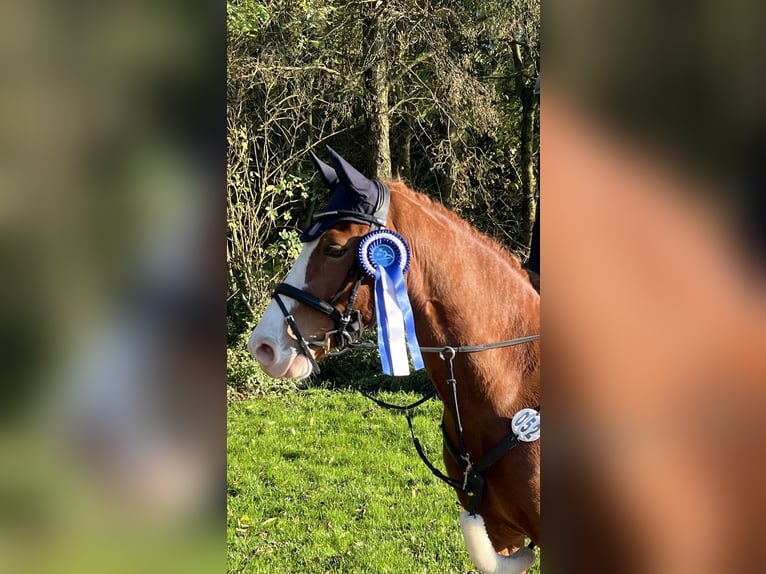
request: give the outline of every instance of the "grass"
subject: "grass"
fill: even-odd
[[[403,415],[382,409],[357,393],[314,389],[286,395],[273,395],[230,404],[228,418],[228,480],[227,513],[228,572],[267,573],[465,573],[474,569],[463,545],[457,518],[459,510],[454,492],[430,474],[414,452]],[[442,406],[435,400],[419,407],[414,421],[422,442],[431,447],[432,458],[439,461],[441,451],[438,424]],[[402,404],[419,398],[415,393],[383,393],[384,399]],[[529,573],[540,572],[537,565]]]

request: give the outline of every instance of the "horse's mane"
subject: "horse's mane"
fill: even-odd
[[[393,195],[401,195],[422,206],[424,211],[441,219],[449,226],[460,230],[472,238],[480,248],[486,249],[490,256],[495,256],[509,266],[503,272],[509,269],[511,273],[516,273],[519,279],[529,282],[539,292],[527,273],[522,267],[519,258],[510,252],[494,239],[480,232],[467,222],[438,202],[433,200],[429,197],[412,189],[401,179],[385,181]],[[519,365],[524,373],[533,373],[539,370],[539,356],[530,345],[521,345],[516,348]],[[520,336],[532,333],[529,317],[522,313],[515,315],[512,328],[508,335]],[[521,392],[527,394],[532,392],[532,387],[524,387]],[[539,400],[530,394],[527,398],[528,402]]]
[[[416,191],[410,187],[400,178],[397,178],[386,182],[392,192],[397,193],[406,194],[409,198],[427,206],[431,210],[435,211],[449,220],[452,224],[461,228],[468,233],[481,244],[492,251],[496,253],[505,260],[516,270],[523,273],[523,271],[519,257],[509,251],[495,239],[479,231],[466,221],[447,208],[439,202],[433,200],[425,194]]]

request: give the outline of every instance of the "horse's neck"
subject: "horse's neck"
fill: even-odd
[[[419,343],[423,346],[472,345],[501,341],[539,332],[539,297],[516,262],[502,252],[487,239],[478,235],[446,211],[426,204],[413,193],[397,197],[396,205],[392,204],[395,228],[409,241],[413,257],[407,279],[409,295],[412,301]],[[522,346],[506,350],[503,354],[504,360],[498,360],[498,355],[486,352],[459,356],[455,363],[457,375],[470,379],[470,383],[494,387],[496,391],[508,395],[509,389],[517,388],[530,371],[536,370],[536,360],[530,347]],[[441,375],[440,359],[435,354],[424,356],[429,373]]]
[[[485,238],[469,229],[453,215],[439,209],[425,209],[418,197],[404,197],[408,202],[418,204],[405,206],[406,217],[398,217],[397,228],[410,243],[414,261],[408,275],[408,289],[416,315],[423,328],[418,330],[420,343],[427,346],[456,345],[471,345],[504,340],[537,332],[539,319],[538,297],[519,265]]]

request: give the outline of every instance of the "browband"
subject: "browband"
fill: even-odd
[[[340,221],[346,218],[351,218],[365,222],[371,225],[382,227],[386,226],[390,204],[391,195],[388,186],[379,181],[373,180],[379,190],[377,210],[372,214],[368,214],[350,210],[333,210],[316,213],[312,216],[311,221],[313,223],[320,221],[336,219]]]

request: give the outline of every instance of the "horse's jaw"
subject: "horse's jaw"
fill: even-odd
[[[496,552],[488,536],[483,519],[480,515],[472,515],[464,510],[460,515],[460,522],[463,535],[469,555],[475,566],[485,574],[521,574],[535,563],[534,552],[529,548],[522,548],[508,556],[501,555]]]

